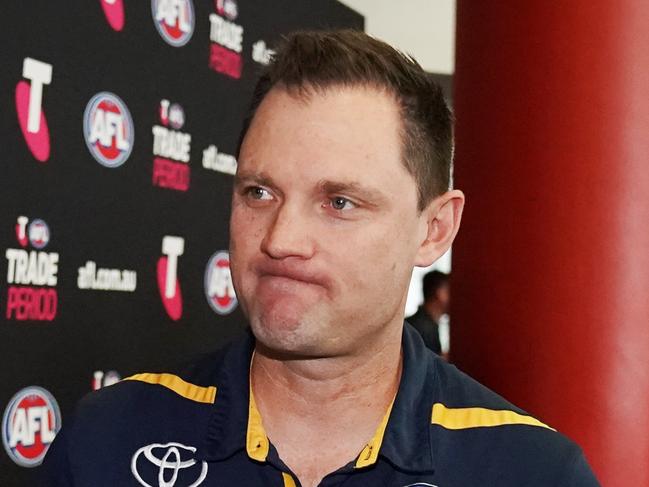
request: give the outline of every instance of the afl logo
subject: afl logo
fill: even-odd
[[[130,114],[124,102],[117,96],[108,92],[99,92],[89,101],[84,112],[84,133],[86,144],[90,152],[97,161],[106,167],[115,168],[122,165],[128,158],[132,150],[134,138],[134,125]]]
[[[3,415],[2,428],[2,438],[5,450],[13,461],[17,464],[24,467],[34,467],[41,464],[50,446],[61,426],[61,420],[59,408],[53,396],[43,388],[31,386],[18,392],[10,401]]]
[[[178,130],[182,128],[185,122],[185,114],[182,106],[177,103],[171,103],[166,99],[160,100],[159,111],[159,116],[161,123],[165,126],[171,126],[171,128]]]
[[[182,128],[184,124],[185,120],[185,116],[183,108],[179,104],[175,103],[170,105],[169,109],[168,120],[168,124],[174,129],[178,130]]]
[[[207,300],[211,308],[217,313],[223,315],[232,312],[237,305],[237,301],[231,276],[229,254],[225,251],[219,251],[212,256],[209,260],[205,271],[204,284]]]
[[[34,248],[38,249],[42,249],[47,246],[50,240],[50,231],[48,226],[43,220],[39,219],[35,219],[29,224],[28,231],[28,237],[31,244]]]
[[[175,47],[181,47],[188,43],[194,33],[195,19],[194,9],[192,0],[152,0],[151,5],[152,13],[156,28],[164,40],[169,44]]]

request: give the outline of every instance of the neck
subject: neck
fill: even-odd
[[[320,416],[327,411],[322,409],[323,403],[330,409],[346,409],[340,403],[377,403],[379,407],[389,404],[397,390],[400,377],[401,347],[401,327],[395,327],[394,331],[372,347],[367,347],[359,353],[332,357],[304,358],[287,360],[283,358],[279,358],[268,352],[260,344],[256,347],[254,360],[251,369],[251,380],[256,399],[270,409],[277,403],[286,402],[290,409],[304,409],[302,413]],[[312,405],[319,405],[315,410],[308,408]]]
[[[275,357],[258,344],[251,368],[251,384],[266,432],[282,458],[298,476],[304,485],[308,485],[352,460],[373,436],[397,392],[401,373],[401,343],[402,325],[388,327],[381,337],[358,353],[332,357],[283,360]],[[329,456],[315,458],[309,448],[312,444],[320,444],[319,450]],[[311,459],[316,460],[317,464],[309,465]]]

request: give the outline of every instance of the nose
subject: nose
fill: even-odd
[[[307,259],[313,256],[314,250],[314,243],[311,235],[308,216],[304,214],[304,210],[299,208],[296,204],[285,201],[278,209],[271,222],[261,243],[261,250],[269,256],[276,259],[281,259],[289,257],[295,257]]]

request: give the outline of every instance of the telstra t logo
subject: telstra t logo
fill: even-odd
[[[42,109],[43,86],[52,83],[52,65],[32,58],[24,58],[22,74],[30,83],[22,80],[17,84],[15,92],[15,104],[20,127],[28,147],[33,156],[40,162],[48,161],[50,154],[50,135],[45,115]]]
[[[184,238],[175,236],[165,236],[162,241],[162,252],[163,256],[158,259],[157,268],[157,280],[159,290],[163,304],[168,315],[172,320],[176,321],[180,319],[182,315],[182,297],[180,285],[177,277],[178,261],[178,257],[184,253]]]

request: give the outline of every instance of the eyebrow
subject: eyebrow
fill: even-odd
[[[254,183],[261,186],[276,187],[271,176],[265,172],[258,173],[254,172],[238,171],[235,175],[234,181],[235,187],[245,183]]]
[[[388,201],[388,198],[380,191],[363,185],[357,182],[341,182],[325,180],[321,180],[318,184],[320,191],[327,194],[338,193],[345,195],[355,196],[359,198],[369,205],[374,206],[378,206]]]

